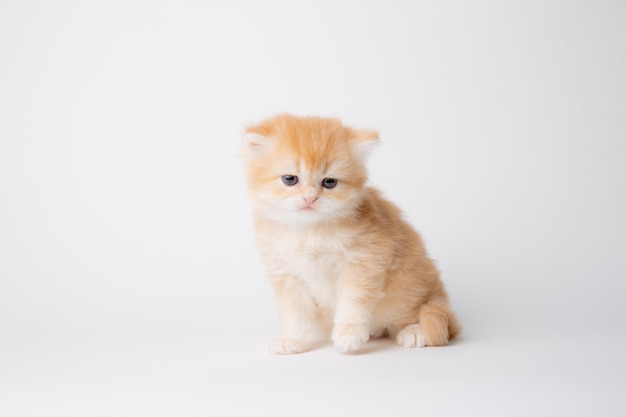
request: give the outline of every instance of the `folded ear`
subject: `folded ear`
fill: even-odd
[[[378,132],[372,130],[362,129],[352,129],[353,137],[358,140],[368,142],[368,141],[375,142],[379,140],[379,136]]]
[[[369,156],[379,142],[379,136],[377,132],[372,130],[360,129],[351,129],[353,148],[357,154],[360,158],[364,159]]]
[[[257,133],[251,132],[245,132],[243,136],[244,147],[244,151],[246,155],[251,157],[256,156],[265,152],[270,146],[272,142],[272,138]]]

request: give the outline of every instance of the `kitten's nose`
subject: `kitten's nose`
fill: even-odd
[[[308,206],[312,205],[318,198],[319,197],[315,196],[313,197],[303,197],[304,200]]]

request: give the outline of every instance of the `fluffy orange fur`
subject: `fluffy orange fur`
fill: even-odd
[[[246,129],[245,152],[249,193],[254,206],[254,217],[260,253],[276,298],[282,334],[270,344],[270,351],[281,355],[304,352],[331,338],[332,342],[344,351],[356,350],[371,337],[390,336],[402,347],[443,346],[461,330],[450,308],[447,295],[437,269],[428,255],[418,234],[403,218],[399,209],[383,197],[379,191],[367,185],[366,155],[379,138],[377,132],[351,129],[335,119],[280,115]]]

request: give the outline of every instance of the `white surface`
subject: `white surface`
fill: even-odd
[[[261,2],[3,2],[0,8],[0,416],[84,416],[233,415],[242,410],[248,415],[624,415],[626,411],[625,308],[626,279],[626,8],[618,2],[365,2],[361,1]],[[242,127],[279,111],[338,116],[356,127],[379,129],[383,142],[372,160],[371,177],[421,231],[441,270],[465,333],[447,348],[406,350],[381,340],[368,344],[361,354],[345,355],[330,347],[289,358],[265,354],[265,342],[278,331],[273,302],[258,262],[237,150]]]

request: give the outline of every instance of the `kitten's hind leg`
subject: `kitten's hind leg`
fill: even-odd
[[[442,346],[447,344],[449,340],[454,337],[460,332],[460,328],[453,313],[449,311],[445,304],[431,301],[421,306],[419,310],[419,318],[418,323],[410,324],[403,328],[396,336],[396,340],[399,345],[407,347]]]

